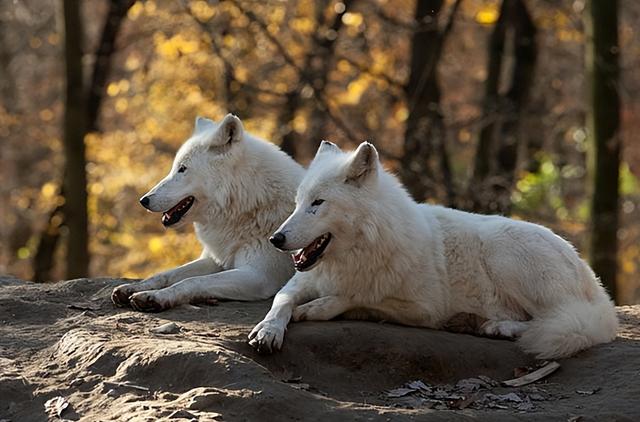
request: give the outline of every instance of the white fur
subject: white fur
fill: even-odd
[[[497,216],[484,216],[441,207],[415,203],[396,179],[381,168],[375,147],[364,142],[354,153],[344,153],[334,146],[323,144],[298,189],[295,211],[278,230],[287,236],[283,249],[292,250],[306,246],[319,236],[329,232],[333,237],[318,263],[309,271],[297,273],[275,297],[271,310],[250,334],[251,344],[260,350],[270,351],[281,347],[286,326],[292,316],[295,320],[310,319],[326,320],[342,314],[386,320],[408,325],[440,328],[457,313],[473,313],[489,320],[480,328],[484,334],[520,336],[521,347],[541,358],[564,357],[596,344],[610,341],[616,336],[617,320],[612,302],[591,270],[570,244],[546,228],[538,225]],[[325,200],[321,205],[311,206],[317,198]]]
[[[137,309],[157,311],[188,302],[211,299],[256,300],[272,297],[294,272],[291,259],[269,245],[268,237],[294,208],[294,194],[305,170],[276,146],[244,132],[240,119],[228,114],[220,124],[200,117],[196,121],[194,133],[177,152],[170,174],[144,196],[149,198],[148,208],[157,212],[165,212],[190,194],[196,198],[193,206],[176,226],[192,222],[203,248],[202,257],[181,267],[157,274],[141,282],[124,285],[115,289],[112,297],[116,303],[124,305],[127,300]]]

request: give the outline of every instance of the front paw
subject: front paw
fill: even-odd
[[[157,293],[153,291],[144,291],[132,295],[129,300],[131,305],[135,310],[143,312],[160,312],[170,308],[171,304],[167,301],[159,298]]]
[[[264,320],[254,327],[254,328],[249,335],[249,344],[253,347],[260,353],[271,353],[277,350],[280,350],[284,339],[285,327],[275,321],[270,321]]]
[[[126,307],[130,306],[130,298],[135,292],[135,287],[131,284],[125,284],[117,287],[113,290],[111,295],[111,299],[114,304],[119,307]]]

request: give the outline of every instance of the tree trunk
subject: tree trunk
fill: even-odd
[[[34,274],[32,279],[36,282],[44,282],[51,281],[52,277],[51,273],[54,268],[54,255],[59,245],[60,231],[60,227],[64,220],[64,204],[59,204],[51,212],[48,218],[46,227],[41,234],[36,252],[34,256],[33,265]],[[64,199],[64,188],[62,187],[58,195]],[[63,176],[63,179],[67,178]]]
[[[317,99],[312,98],[307,102],[301,96],[301,90],[308,83],[312,84],[316,92],[320,95],[324,94],[330,72],[333,66],[333,58],[339,33],[343,25],[342,17],[352,6],[353,0],[343,1],[344,8],[333,16],[333,20],[328,23],[326,17],[327,1],[315,2],[317,29],[313,37],[312,44],[309,51],[306,55],[299,77],[298,85],[287,94],[285,107],[280,116],[280,126],[285,129],[280,147],[294,158],[307,155],[312,157],[321,141],[325,136],[327,117],[327,111],[321,108]],[[293,129],[292,123],[298,111],[308,103],[310,103],[309,128],[305,137],[309,142],[303,145],[298,142],[299,138]],[[332,34],[336,37],[328,37],[327,34]]]
[[[486,185],[491,169],[492,156],[495,148],[494,142],[500,97],[499,92],[508,19],[508,11],[511,0],[503,0],[500,11],[499,17],[490,36],[487,67],[487,77],[485,83],[485,97],[483,102],[482,123],[477,146],[473,173],[469,188],[469,196],[473,201],[472,209],[476,211],[489,208],[490,196]]]
[[[63,138],[65,159],[65,165],[64,190],[66,194],[64,210],[65,216],[65,223],[68,228],[67,269],[66,278],[76,278],[88,275],[89,258],[88,245],[88,229],[86,177],[85,167],[86,163],[84,138],[87,126],[86,99],[83,81],[82,56],[82,42],[83,38],[82,23],[80,15],[80,2],[76,0],[63,0],[65,43],[64,42],[65,56],[66,90]]]
[[[115,43],[123,21],[128,11],[134,4],[136,0],[117,0],[109,3],[109,8],[97,50],[89,88],[86,95],[85,119],[87,131],[100,131],[98,121],[100,108],[111,70],[112,57],[115,51]],[[52,280],[51,272],[54,266],[53,260],[55,252],[59,243],[60,229],[60,223],[66,224],[68,217],[65,212],[66,206],[57,206],[49,215],[46,226],[41,235],[35,255],[33,264],[34,272],[34,281],[41,282]],[[65,170],[59,195],[68,202],[64,192],[64,185],[68,184],[67,168]],[[76,94],[85,95],[83,85],[78,85]],[[70,34],[81,33],[81,29],[75,27]],[[65,138],[65,158],[69,159],[67,152],[67,144]],[[65,135],[67,128],[67,118],[65,114]],[[69,41],[80,43],[77,38]],[[82,191],[86,191],[86,181]],[[66,28],[66,9],[65,11],[65,30]],[[84,161],[84,152],[82,152],[82,161]],[[84,150],[84,141],[81,146]],[[82,135],[83,140],[86,131]]]
[[[618,4],[616,0],[588,0],[585,15],[587,39],[586,48],[586,69],[589,94],[589,104],[587,118],[590,141],[590,169],[593,192],[591,203],[591,264],[595,272],[601,279],[612,297],[616,300],[617,254],[618,244],[617,240],[619,192],[620,139],[619,132],[620,117],[619,113],[620,103],[618,93],[619,70],[618,19]]]
[[[326,18],[323,18],[326,5],[321,9],[320,18],[318,24],[319,28],[327,27],[328,31],[316,31],[313,38],[314,46],[312,51],[312,55],[308,56],[306,71],[308,71],[308,78],[314,86],[317,92],[323,95],[325,91],[329,75],[334,64],[334,55],[338,34],[343,26],[343,17],[352,7],[353,0],[345,0],[341,3],[345,6],[340,12],[336,14],[331,22],[326,22]],[[316,104],[311,108],[308,136],[310,152],[313,155],[326,135],[327,112]],[[327,34],[333,34],[333,37],[328,37]]]
[[[537,55],[536,40],[536,28],[523,0],[515,0],[512,10],[512,24],[514,41],[513,46],[514,65],[512,71],[510,86],[504,97],[502,115],[502,124],[498,132],[495,175],[491,184],[491,193],[495,206],[494,212],[507,215],[511,212],[511,193],[515,182],[518,157],[523,135],[520,130],[521,121],[524,117],[523,109],[528,101],[530,90],[534,82],[534,72]]]
[[[109,2],[109,8],[96,54],[90,85],[89,86],[87,104],[87,128],[89,132],[98,131],[98,123],[99,111],[106,88],[110,73],[112,57],[115,51],[115,42],[120,29],[129,9],[133,6],[136,0],[113,0]]]
[[[491,35],[485,87],[485,97],[483,109],[483,125],[479,136],[473,176],[469,186],[469,196],[473,201],[471,208],[476,211],[490,213],[509,214],[511,209],[511,194],[515,180],[519,153],[523,136],[520,129],[524,108],[528,100],[530,91],[534,81],[534,73],[537,56],[536,37],[536,27],[523,0],[504,0],[501,7],[500,16]],[[514,57],[509,86],[505,94],[500,94],[500,85],[504,72],[503,61],[508,54]],[[508,52],[504,46],[511,46]]]
[[[293,122],[295,118],[295,115],[300,106],[300,94],[297,90],[293,90],[287,93],[283,110],[280,116],[280,123],[279,127],[282,132],[282,140],[280,146],[281,149],[295,159],[297,154],[296,147],[296,141],[297,137],[293,126]]]
[[[440,34],[438,28],[437,19],[443,5],[443,0],[417,0],[415,11],[415,21],[418,26],[412,37],[410,76],[405,89],[409,112],[405,130],[404,151],[402,159],[401,177],[403,182],[409,191],[417,201],[421,201],[433,194],[435,187],[433,172],[429,165],[429,159],[434,151],[434,145],[445,140],[434,140],[433,136],[439,131],[433,131],[434,121],[441,120],[442,116],[440,110],[440,90],[437,77],[437,64],[440,54]]]

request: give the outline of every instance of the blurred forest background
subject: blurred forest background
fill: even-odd
[[[242,118],[248,130],[278,145],[306,164],[323,138],[349,148],[366,139],[375,142],[388,168],[397,172],[416,199],[486,213],[500,213],[544,224],[574,243],[623,304],[640,302],[640,148],[636,139],[640,121],[640,2],[599,0],[207,0],[5,0],[0,3],[0,157],[2,181],[0,197],[4,222],[0,227],[0,272],[42,281],[90,275],[145,277],[198,256],[200,248],[191,230],[164,231],[159,216],[147,214],[137,199],[167,173],[175,151],[191,132],[196,114],[218,119],[231,111]]]

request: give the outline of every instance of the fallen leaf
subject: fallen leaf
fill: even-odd
[[[133,384],[126,382],[120,382],[104,381],[103,383],[105,386],[129,388],[136,390],[147,392],[151,391],[150,390],[149,388]]]
[[[177,333],[180,331],[180,327],[175,323],[174,322],[170,322],[154,328],[148,330],[152,333],[157,334],[172,334]]]
[[[475,393],[465,398],[454,403],[452,407],[462,410],[466,408],[479,398],[479,393]]]
[[[489,400],[492,400],[500,402],[516,402],[518,403],[523,401],[523,400],[520,396],[515,393],[511,392],[513,393],[504,394],[502,395],[488,394],[487,393],[485,397]]]
[[[592,395],[596,393],[602,389],[600,387],[596,387],[596,388],[589,390],[576,390],[576,393],[580,395]]]
[[[519,404],[515,407],[517,410],[526,412],[531,411],[535,408],[534,404],[528,399]]]
[[[455,388],[459,391],[463,393],[469,393],[474,392],[482,388],[487,388],[491,386],[479,378],[469,378],[467,379],[462,379],[456,383]]]
[[[561,365],[554,361],[548,363],[537,370],[521,377],[501,382],[503,384],[512,387],[517,387],[526,385],[537,381],[549,375],[557,370]]]
[[[485,382],[490,386],[498,386],[499,384],[499,382],[487,376],[481,375],[480,374],[477,378]]]
[[[410,388],[399,388],[391,390],[390,390],[386,393],[387,397],[393,398],[402,397],[410,394],[416,391],[416,389]]]
[[[44,406],[45,406],[46,411],[50,413],[54,413],[57,417],[61,418],[61,416],[65,409],[69,406],[69,402],[62,396],[58,396],[53,398],[46,401]]]
[[[431,388],[420,380],[410,382],[407,386],[407,388],[409,388],[417,390],[423,390],[428,392],[431,391]]]

